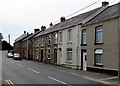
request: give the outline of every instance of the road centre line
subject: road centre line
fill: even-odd
[[[41,73],[30,68],[26,68],[29,70],[38,74],[39,74]]]
[[[48,78],[58,82],[66,85],[70,86],[72,86],[64,82],[59,80],[52,77],[48,76]]]
[[[14,64],[13,60],[12,62],[11,60],[10,62]]]
[[[25,66],[18,64],[17,63],[18,66],[23,67]]]

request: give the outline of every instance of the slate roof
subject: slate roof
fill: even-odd
[[[120,3],[110,6],[104,11],[100,14],[90,21],[83,25],[81,26],[85,26],[94,24],[105,21],[112,19],[118,18],[119,15],[120,17],[120,10],[119,6],[120,8]]]
[[[51,32],[57,31],[62,29],[66,29],[66,28],[74,26],[79,24],[85,19],[94,13],[98,11],[101,7],[95,9],[84,13],[71,18],[61,23],[56,24],[50,27],[44,31],[43,31],[34,37],[36,37],[42,35],[47,34]]]

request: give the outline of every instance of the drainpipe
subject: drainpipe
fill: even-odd
[[[81,30],[80,32],[81,26],[82,25],[77,25],[77,31],[78,29],[77,34],[77,46],[76,51],[77,55],[76,53],[77,59],[76,65],[77,69],[76,67],[77,71],[79,69],[79,65],[80,61],[79,63],[80,59],[78,59],[82,56],[79,55],[80,50],[79,52],[80,44],[79,46],[80,42],[81,38],[80,39],[81,35],[80,37],[81,33]]]

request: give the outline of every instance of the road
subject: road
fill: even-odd
[[[50,85],[50,84],[55,86],[58,85],[65,86],[63,85],[68,86],[72,86],[73,84],[75,85],[77,84],[81,86],[82,85],[86,86],[87,85],[89,84],[91,86],[109,86],[102,83],[92,80],[88,79],[85,77],[81,75],[75,75],[75,74],[71,72],[72,73],[64,71],[65,68],[66,70],[66,68],[43,63],[33,61],[21,60],[23,61],[18,60],[14,60],[11,58],[7,58],[6,55],[6,51],[3,51],[2,56],[2,78],[4,82],[4,83],[11,84],[13,84],[10,86],[24,85],[22,86],[27,85],[31,86],[36,85]]]

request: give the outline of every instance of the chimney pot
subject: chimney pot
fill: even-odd
[[[26,32],[27,31],[24,31],[24,35]]]
[[[39,31],[39,27],[38,29],[34,29],[34,33],[38,32]]]
[[[41,31],[44,31],[46,28],[46,26],[41,26]]]
[[[52,22],[51,21],[50,26],[53,26]]]
[[[62,22],[66,21],[65,20],[65,17],[61,17],[60,20]]]
[[[103,6],[109,5],[109,2],[105,1],[103,1],[102,3],[102,7]]]

